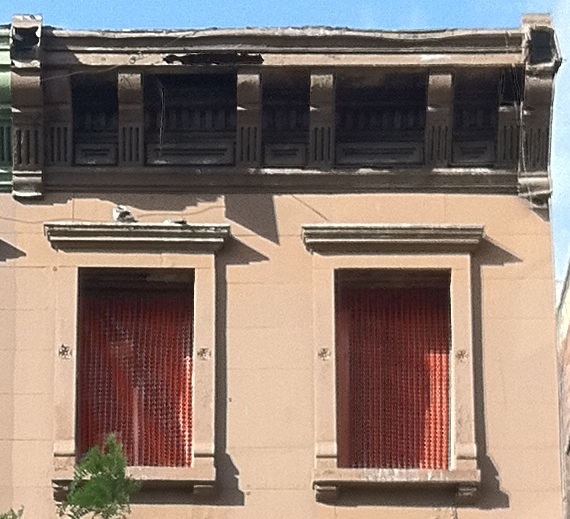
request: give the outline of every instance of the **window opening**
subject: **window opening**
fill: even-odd
[[[425,271],[341,271],[336,272],[336,317],[338,432],[339,467],[352,468],[449,469],[449,420],[450,281],[449,272]]]
[[[77,398],[77,455],[80,459],[92,445],[101,445],[108,434],[115,433],[123,446],[130,466],[147,466],[190,467],[192,452],[192,354],[193,332],[193,280],[191,274],[186,273],[182,282],[179,273],[168,278],[168,273],[95,271],[82,274],[80,281]]]

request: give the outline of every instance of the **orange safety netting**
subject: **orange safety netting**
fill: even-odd
[[[340,375],[345,370],[347,395],[339,395],[340,405],[345,405],[344,420],[345,435],[339,433],[339,465],[351,467],[448,469],[449,440],[449,342],[450,328],[448,287],[372,287],[344,286],[339,294],[337,314],[340,323],[336,333],[345,340],[345,366],[339,368]]]
[[[191,466],[192,420],[192,327],[193,305],[191,293],[181,291],[96,289],[84,291],[81,295],[79,331],[77,445],[79,459],[92,445],[101,445],[108,433],[116,433],[124,448],[129,464],[137,466]]]

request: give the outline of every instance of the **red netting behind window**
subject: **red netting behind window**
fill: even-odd
[[[108,433],[116,433],[124,448],[129,464],[137,466],[190,466],[192,434],[192,327],[193,305],[191,293],[182,291],[96,289],[83,291],[81,295],[79,334],[77,443],[79,458],[93,445],[101,445]]]
[[[347,363],[345,370],[348,396],[339,395],[340,402],[345,401],[345,439],[339,433],[339,465],[351,467],[448,469],[449,440],[449,287],[347,287],[340,291],[337,310],[341,328],[337,329],[341,340],[344,335]]]

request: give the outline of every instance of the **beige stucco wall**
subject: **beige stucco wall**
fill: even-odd
[[[563,468],[565,518],[569,517],[570,511],[568,504],[568,494],[570,487],[570,456],[567,451],[568,449],[570,434],[570,319],[570,292],[567,285],[570,281],[567,274],[557,313],[557,341],[559,361],[560,378],[559,376],[561,406],[560,410],[561,416],[561,438],[562,452],[561,452]]]
[[[149,496],[170,504],[134,505],[134,519],[160,516],[178,518],[333,518],[467,519],[488,517],[526,519],[562,517],[553,282],[550,229],[546,216],[515,196],[425,195],[187,195],[92,195],[49,195],[40,203],[22,203],[0,194],[0,407],[0,510],[24,504],[29,519],[55,518],[50,479],[57,417],[54,411],[54,376],[58,355],[58,330],[74,325],[56,313],[58,272],[87,265],[109,264],[103,253],[55,252],[43,234],[44,221],[110,221],[114,203],[128,205],[141,223],[184,217],[191,223],[230,223],[233,239],[216,256],[217,308],[217,404],[218,496],[198,502],[180,492]],[[487,240],[472,254],[472,273],[476,435],[483,482],[477,505],[454,510],[448,497],[437,492],[346,492],[336,505],[316,503],[311,478],[315,460],[314,307],[312,258],[301,241],[301,226],[314,223],[484,224]],[[187,254],[117,254],[117,266],[185,266]]]

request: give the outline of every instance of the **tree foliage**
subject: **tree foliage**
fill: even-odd
[[[22,516],[24,510],[22,506],[18,511],[13,511],[15,510],[11,509],[7,512],[0,514],[0,519],[20,519]]]
[[[70,485],[66,499],[59,506],[59,515],[62,517],[66,515],[71,519],[79,519],[88,514],[92,514],[93,519],[120,519],[130,512],[130,498],[132,494],[140,489],[140,484],[127,475],[127,463],[121,446],[111,434],[106,440],[103,450],[97,446],[90,449],[75,469],[74,478]]]

